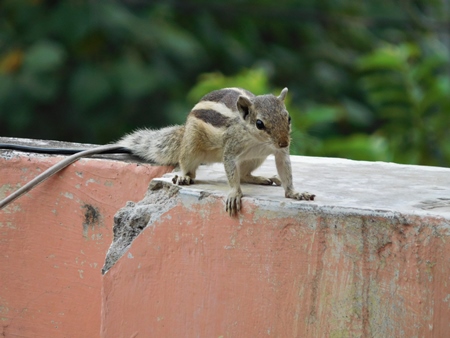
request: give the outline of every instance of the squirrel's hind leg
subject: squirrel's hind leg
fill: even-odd
[[[196,176],[196,171],[199,165],[200,165],[199,161],[195,158],[197,156],[182,156],[180,159],[179,163],[182,174],[181,176],[175,176],[172,180],[173,183],[179,185],[189,185],[194,183],[194,180]]]
[[[281,181],[276,177],[268,178],[260,176],[253,176],[251,173],[260,166],[264,162],[265,158],[260,159],[245,160],[240,163],[241,183],[245,183],[263,185],[270,185],[274,184],[277,185],[281,185]]]

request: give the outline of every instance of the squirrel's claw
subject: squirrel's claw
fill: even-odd
[[[307,192],[300,193],[293,191],[289,191],[291,192],[286,192],[285,196],[288,198],[290,198],[300,200],[305,200],[310,201],[314,200],[315,196],[314,194],[311,194]]]
[[[233,216],[237,214],[241,209],[241,204],[242,192],[240,191],[233,191],[229,193],[229,194],[226,201],[226,212],[231,216]]]
[[[194,183],[194,180],[189,176],[180,176],[176,175],[172,178],[172,182],[173,184],[182,185],[189,185]]]

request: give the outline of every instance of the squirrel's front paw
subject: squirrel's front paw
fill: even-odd
[[[288,198],[290,198],[300,200],[306,200],[310,201],[314,200],[315,196],[314,194],[311,194],[307,192],[300,193],[293,191],[288,191],[290,192],[286,192],[285,196]]]
[[[238,191],[232,190],[228,195],[226,202],[226,211],[230,216],[234,216],[237,212],[239,212],[241,208],[241,203],[242,193],[239,189]]]
[[[181,176],[175,175],[172,179],[173,184],[182,185],[189,185],[194,183],[194,181],[191,177],[186,175],[187,176]]]

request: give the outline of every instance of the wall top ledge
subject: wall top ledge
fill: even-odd
[[[242,188],[244,196],[243,201],[245,208],[245,200],[250,198],[255,205],[277,210],[282,206],[284,211],[291,213],[299,210],[332,214],[354,214],[378,217],[418,216],[438,218],[450,221],[450,168],[397,164],[393,163],[358,161],[336,158],[326,158],[299,156],[291,156],[295,189],[300,192],[306,191],[316,195],[315,201],[298,201],[285,198],[283,188],[275,186],[262,186],[243,184]],[[222,163],[199,167],[194,185],[181,187],[180,195],[195,195],[200,198],[205,195],[216,194],[225,199],[229,189]],[[275,159],[271,156],[253,174],[270,177],[276,174]],[[160,178],[154,179],[154,183],[161,181],[167,184],[175,174],[181,174],[176,171]]]
[[[98,146],[94,144],[78,143],[61,141],[51,140],[30,139],[24,138],[0,137],[0,144],[10,144],[21,145],[31,147],[48,148],[71,149],[81,149],[79,150],[89,149]],[[57,156],[43,153],[42,154],[38,153],[7,150],[0,147],[0,158],[4,158],[7,159],[13,156],[24,156],[40,157]],[[135,162],[143,162],[138,158],[129,154],[105,154],[103,155],[96,155],[92,157],[99,158]]]
[[[297,201],[285,198],[282,187],[243,184],[244,201],[249,198],[257,205],[263,205],[269,208],[277,208],[281,205],[288,210],[313,210],[318,209],[330,212],[338,212],[345,211],[358,214],[389,215],[399,213],[406,216],[429,216],[450,220],[450,169],[447,168],[397,164],[393,163],[356,161],[344,159],[297,156],[291,156],[295,188],[300,192],[307,191],[316,195],[315,201]],[[181,187],[180,194],[185,195],[219,195],[225,199],[229,189],[222,163],[199,167],[194,185]],[[95,146],[85,144],[0,137],[0,143],[12,143],[43,147],[82,148]],[[254,174],[270,177],[276,174],[274,159],[270,156],[261,167]],[[103,155],[108,158],[122,160],[136,160],[130,155]],[[167,184],[178,171],[155,180]],[[0,158],[9,158],[12,151],[0,149]],[[14,152],[14,156],[21,156],[19,152]],[[22,156],[31,156],[28,152]]]

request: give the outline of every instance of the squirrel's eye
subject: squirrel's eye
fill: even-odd
[[[256,120],[256,127],[260,130],[264,129],[265,128],[264,124],[261,120],[257,119],[259,120]]]
[[[289,116],[288,118],[288,122],[290,125],[291,121],[291,116]]]

